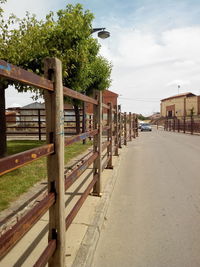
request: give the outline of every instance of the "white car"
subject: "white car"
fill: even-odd
[[[148,123],[143,123],[141,126],[141,131],[152,131],[152,128],[150,124]]]

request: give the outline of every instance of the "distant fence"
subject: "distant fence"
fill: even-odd
[[[46,136],[46,113],[45,109],[32,109],[20,108],[16,109],[10,108],[6,110],[6,118],[7,136],[24,137],[34,137],[40,140],[44,139]],[[65,135],[73,135],[77,134],[75,115],[74,109],[64,109],[64,131]],[[80,132],[84,132],[86,124],[86,116],[83,116],[83,110],[79,109],[80,118],[80,122],[78,126]]]
[[[200,132],[200,117],[198,116],[190,115],[192,116],[186,116],[169,118],[165,118],[164,121],[164,130],[169,131],[180,132],[185,133],[196,134],[194,133],[199,134]]]
[[[93,189],[93,194],[99,196],[101,192],[101,177],[102,171],[106,168],[113,168],[112,160],[113,156],[117,156],[120,148],[133,138],[138,137],[138,129],[137,118],[135,114],[128,113],[121,113],[121,106],[112,107],[112,103],[102,103],[102,93],[98,91],[94,91],[94,98],[89,97],[62,86],[62,69],[61,62],[57,59],[45,59],[45,78],[41,77],[10,64],[4,61],[0,60],[0,77],[17,81],[27,85],[30,85],[44,90],[46,111],[46,140],[47,144],[24,152],[0,159],[0,175],[4,174],[47,155],[48,194],[33,208],[29,211],[10,229],[1,235],[0,240],[0,259],[2,259],[13,247],[35,224],[48,210],[49,212],[49,225],[48,244],[37,260],[34,266],[45,266],[48,262],[50,266],[65,266],[65,257],[66,249],[65,232],[69,227],[88,195]],[[78,135],[68,138],[65,137],[65,118],[63,104],[63,96],[69,97],[93,104],[93,116],[89,117],[89,130]],[[93,138],[93,149],[86,159],[70,173],[64,172],[64,147],[79,141],[85,140],[88,138]],[[64,212],[65,208],[64,196],[66,191],[85,171],[93,163],[91,178],[90,182],[81,196],[66,217]],[[102,109],[108,110],[105,119],[102,115]],[[40,122],[42,126],[41,118]]]

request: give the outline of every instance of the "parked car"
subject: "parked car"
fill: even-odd
[[[146,122],[142,121],[139,121],[138,124],[138,128],[141,129],[141,125]]]
[[[150,124],[148,123],[143,123],[141,126],[141,131],[152,131],[152,128]]]

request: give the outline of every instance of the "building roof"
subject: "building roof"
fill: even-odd
[[[196,95],[190,92],[188,92],[180,94],[173,96],[160,100],[163,101],[168,100],[181,97],[189,97],[196,96]]]
[[[45,103],[34,102],[32,103],[31,103],[22,107],[22,109],[43,109],[45,107]]]
[[[105,89],[107,90],[105,90],[102,92],[103,96],[111,96],[118,97],[118,94],[117,94],[112,91]]]

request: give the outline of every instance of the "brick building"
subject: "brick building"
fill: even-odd
[[[113,107],[117,105],[118,102],[117,98],[118,100],[118,94],[117,94],[113,92],[108,90],[104,90],[102,93],[103,103],[105,104],[112,103]],[[86,113],[88,114],[92,114],[93,112],[93,105],[89,103],[86,103]],[[106,113],[107,113],[107,109],[103,109],[103,112]]]

